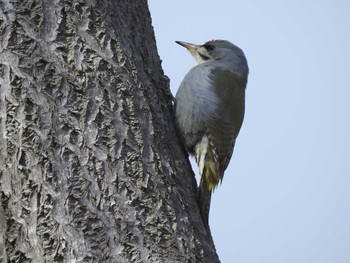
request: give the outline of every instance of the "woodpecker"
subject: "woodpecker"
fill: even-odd
[[[194,156],[199,169],[200,181],[198,192],[198,202],[204,222],[208,226],[210,204],[212,192],[223,179],[224,174],[232,155],[236,139],[238,135],[244,118],[245,104],[245,92],[249,70],[247,60],[243,52],[240,48],[226,40],[212,40],[200,45],[179,41],[175,42],[188,49],[198,64],[187,73],[182,82],[175,97],[175,122],[181,142],[189,153]]]

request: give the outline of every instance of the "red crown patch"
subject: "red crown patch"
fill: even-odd
[[[214,42],[216,41],[214,40],[210,40],[206,42],[205,41],[204,45],[213,43]]]

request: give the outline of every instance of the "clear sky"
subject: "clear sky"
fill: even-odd
[[[227,39],[243,49],[247,57],[250,69],[246,100],[246,116],[230,164],[222,184],[214,193],[211,204],[210,224],[216,248],[222,263],[350,263],[350,0],[343,0],[245,1],[218,0],[212,1],[172,1],[148,0],[156,36],[158,49],[165,73],[171,80],[171,89],[174,96],[184,76],[195,63],[188,51],[173,41],[178,40],[200,44],[212,39]]]

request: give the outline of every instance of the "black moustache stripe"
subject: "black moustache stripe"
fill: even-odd
[[[210,58],[204,55],[199,52],[198,53],[203,60],[207,60]]]

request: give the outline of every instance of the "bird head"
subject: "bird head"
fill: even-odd
[[[210,40],[201,45],[198,45],[180,41],[176,41],[176,43],[188,49],[198,64],[209,62],[217,62],[217,66],[223,65],[227,65],[232,66],[233,69],[244,76],[246,76],[249,71],[246,58],[242,50],[238,47],[230,42],[226,40]]]
[[[239,48],[233,44],[228,41],[224,40],[210,40],[202,45],[198,45],[180,41],[176,41],[176,43],[188,49],[198,64],[208,61],[213,60],[222,60],[229,59],[233,57],[244,57],[243,51]]]

